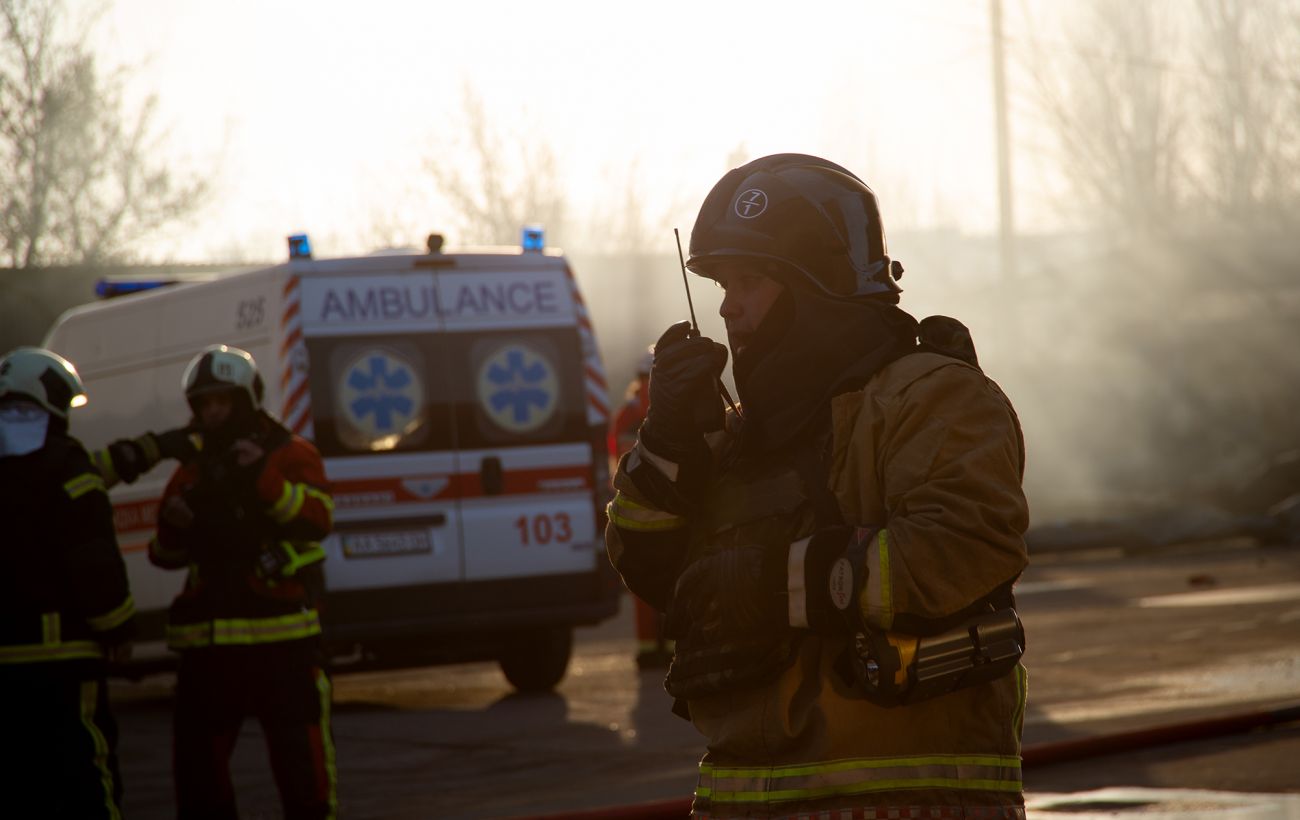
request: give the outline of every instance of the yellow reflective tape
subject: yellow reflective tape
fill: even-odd
[[[270,516],[278,523],[286,523],[294,518],[302,508],[305,500],[305,493],[302,484],[293,484],[284,480],[281,496],[272,506],[269,511]]]
[[[892,602],[892,590],[888,531],[882,528],[878,535],[878,540],[880,547],[881,588],[881,600],[884,613],[882,626],[887,629],[891,628],[894,613]]]
[[[866,592],[860,600],[860,609],[867,622],[887,630],[891,628],[893,619],[892,591],[890,573],[890,560],[887,530],[881,529],[873,543],[868,545],[866,564],[867,575]]]
[[[331,495],[330,494],[308,484],[302,485],[307,496],[318,500],[327,510],[332,515],[335,506]]]
[[[287,577],[294,574],[303,567],[322,561],[326,558],[326,554],[319,542],[307,542],[296,546],[287,541],[281,544],[291,556],[291,560],[281,573]]]
[[[607,507],[607,516],[620,528],[637,531],[656,531],[682,528],[687,523],[685,518],[641,505],[619,491]]]
[[[84,681],[81,687],[80,700],[81,722],[89,735],[94,749],[94,764],[99,773],[107,815],[112,820],[120,820],[121,815],[114,799],[113,779],[109,764],[109,749],[107,741],[95,721],[98,698],[98,681]]]
[[[798,766],[759,768],[715,768],[705,762],[701,764],[697,796],[719,802],[754,803],[815,799],[825,797],[928,788],[1007,792],[1019,792],[1022,788],[1019,757],[969,755],[937,755],[920,757],[859,759]]]
[[[100,644],[93,641],[71,641],[65,643],[0,646],[0,664],[31,663],[83,659],[96,659],[104,657]]]
[[[337,814],[337,774],[335,749],[332,737],[331,720],[331,685],[328,677],[322,669],[316,669],[316,686],[320,700],[320,721],[319,728],[327,780],[328,796],[327,800],[329,808],[328,818],[335,818]]]
[[[315,609],[282,616],[266,618],[220,619],[193,624],[167,625],[167,644],[173,648],[194,648],[215,645],[251,645],[287,641],[310,637],[321,633],[319,615]]]
[[[1027,703],[1027,691],[1028,685],[1026,668],[1021,664],[1016,665],[1017,702],[1013,717],[1013,724],[1018,742],[1023,732],[1023,724],[1025,711]]]
[[[120,478],[112,461],[111,455],[107,449],[91,452],[90,457],[92,464],[103,478],[106,486],[111,486],[119,482]]]
[[[106,492],[104,481],[101,475],[97,473],[84,473],[65,482],[63,486],[70,498],[74,500],[87,493],[97,490]]]
[[[166,628],[166,643],[171,648],[176,649],[202,647],[211,645],[211,624],[207,622],[176,625],[168,624]]]
[[[705,761],[699,764],[700,773],[720,777],[794,777],[864,769],[868,770],[904,767],[939,766],[979,766],[1020,769],[1022,759],[1017,756],[986,754],[960,755],[936,754],[910,756],[894,758],[882,757],[846,759],[817,763],[767,767],[721,767]]]
[[[124,623],[134,615],[134,606],[133,597],[128,594],[124,601],[116,607],[105,614],[87,618],[88,623],[92,630],[99,632],[108,631]]]
[[[146,434],[135,438],[134,443],[141,448],[145,462],[151,465],[155,464],[160,461],[162,457],[156,437],[151,434]]]
[[[61,637],[61,616],[59,612],[42,613],[42,643],[48,645],[60,643]]]
[[[879,780],[860,783],[847,787],[836,786],[751,792],[726,792],[697,788],[696,795],[721,803],[752,803],[803,800],[845,795],[856,795],[877,792],[929,789],[942,789],[970,791],[1019,792],[1023,789],[1021,780],[968,780],[953,778],[907,778],[891,780]]]

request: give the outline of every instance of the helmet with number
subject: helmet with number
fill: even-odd
[[[896,280],[902,276],[902,266],[888,257],[883,226],[874,192],[849,170],[826,160],[805,154],[778,154],[760,158],[727,173],[713,188],[702,205],[691,235],[687,267],[701,276],[713,278],[716,264],[729,259],[758,260],[766,270],[789,286],[810,285],[833,298],[900,293]]]
[[[59,419],[67,420],[70,408],[85,405],[86,395],[82,382],[74,366],[67,360],[49,350],[33,347],[19,347],[4,356],[0,361],[0,398],[16,397],[28,399]]]
[[[264,390],[262,379],[252,356],[246,351],[225,345],[215,345],[207,348],[193,359],[187,367],[182,379],[185,396],[192,409],[197,413],[196,400],[198,396],[217,391],[232,390],[248,399],[249,409],[260,410]]]

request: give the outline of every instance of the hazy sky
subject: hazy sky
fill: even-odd
[[[396,227],[414,242],[450,219],[432,193],[428,161],[463,162],[463,97],[466,86],[480,97],[494,128],[510,141],[545,140],[556,150],[577,219],[608,209],[633,185],[649,216],[689,229],[698,203],[734,157],[749,158],[784,150],[820,154],[848,166],[877,188],[890,226],[945,225],[976,233],[995,229],[996,211],[988,3],[965,0],[821,2],[500,2],[448,3],[255,0],[113,0],[97,28],[96,48],[110,61],[135,66],[131,89],[158,95],[158,121],[177,160],[214,175],[217,196],[190,237],[161,243],[155,252],[190,259],[232,254],[279,257],[286,233],[307,229],[325,254],[361,251],[381,227]]]

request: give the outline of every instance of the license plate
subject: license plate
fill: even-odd
[[[427,553],[432,552],[432,540],[428,532],[423,530],[395,532],[343,534],[342,539],[343,555],[348,558],[360,558]]]

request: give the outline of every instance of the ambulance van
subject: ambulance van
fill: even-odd
[[[133,293],[73,308],[57,320],[44,343],[76,364],[90,400],[73,418],[73,432],[91,449],[116,439],[182,426],[191,416],[182,393],[181,374],[192,357],[209,344],[226,343],[251,352],[266,382],[264,407],[322,451],[335,502],[335,532],[326,540],[326,594],[322,609],[326,642],[342,668],[495,660],[516,689],[531,691],[552,688],[566,674],[575,626],[595,624],[617,613],[619,585],[603,553],[603,512],[609,485],[604,439],[609,405],[602,364],[585,304],[565,258],[526,233],[533,247],[445,253],[431,236],[428,253],[393,253],[355,258],[311,259],[304,237],[290,238],[291,258],[283,265],[150,289],[142,281],[109,283]],[[166,462],[132,484],[112,488],[115,522],[140,617],[142,641],[160,641],[168,607],[184,576],[152,567],[146,554],[163,488],[176,463]],[[167,657],[160,642],[136,649],[142,661]]]

